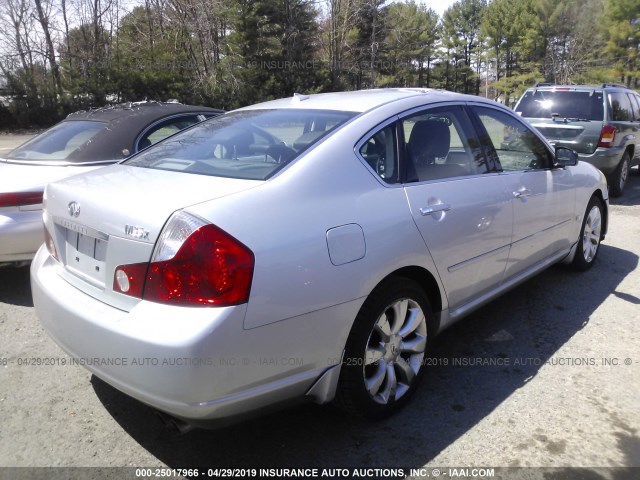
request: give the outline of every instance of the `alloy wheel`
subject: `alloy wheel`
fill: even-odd
[[[623,190],[626,183],[628,177],[629,169],[628,162],[624,159],[622,164],[620,168],[621,168],[619,178],[619,187],[621,191]]]
[[[399,299],[390,304],[383,312],[375,323],[366,345],[365,361],[363,366],[365,387],[369,395],[375,402],[385,405],[391,401],[401,398],[410,388],[416,376],[422,367],[427,341],[427,328],[426,319],[421,307],[416,301],[409,299]]]
[[[597,205],[594,205],[589,212],[585,225],[583,233],[583,253],[585,261],[588,263],[592,262],[597,252],[601,236],[602,219],[600,209]]]

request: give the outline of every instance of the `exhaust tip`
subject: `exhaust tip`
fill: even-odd
[[[156,411],[156,416],[163,426],[172,433],[176,435],[183,435],[195,429],[194,426],[160,411]]]

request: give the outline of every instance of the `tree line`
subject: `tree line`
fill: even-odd
[[[459,0],[440,16],[425,4],[410,0],[391,2],[384,0],[2,0],[0,7],[0,117],[0,127],[50,125],[72,111],[116,102],[175,98],[182,102],[207,105],[228,109],[293,94],[381,87],[428,87],[486,96],[508,103],[525,88],[537,82],[570,83],[621,82],[636,89],[640,84],[640,2],[633,0]]]

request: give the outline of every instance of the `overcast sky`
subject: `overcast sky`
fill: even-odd
[[[421,3],[423,3],[437,12],[441,16],[447,8],[449,8],[457,0],[417,0]]]

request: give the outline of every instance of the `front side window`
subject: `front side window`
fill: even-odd
[[[482,139],[483,143],[489,145],[504,171],[511,171],[528,170],[548,168],[552,166],[553,160],[551,153],[544,143],[536,136],[530,128],[507,113],[495,109],[475,106],[472,108],[478,116],[487,133]]]
[[[278,110],[249,110],[233,112],[213,118],[151,147],[125,163],[132,166],[242,179],[265,180],[324,136],[357,114],[351,112],[314,110],[282,109]]]
[[[47,162],[66,161],[80,161],[80,159],[74,159],[74,154],[78,152],[85,146],[100,132],[106,128],[107,124],[102,122],[76,120],[78,121],[63,121],[10,152],[5,158],[16,160],[23,160]]]
[[[430,109],[410,116],[402,120],[402,126],[404,137],[404,152],[406,175],[406,182],[425,181],[481,174],[487,172],[487,166],[473,127],[464,109],[460,106],[449,106]]]

